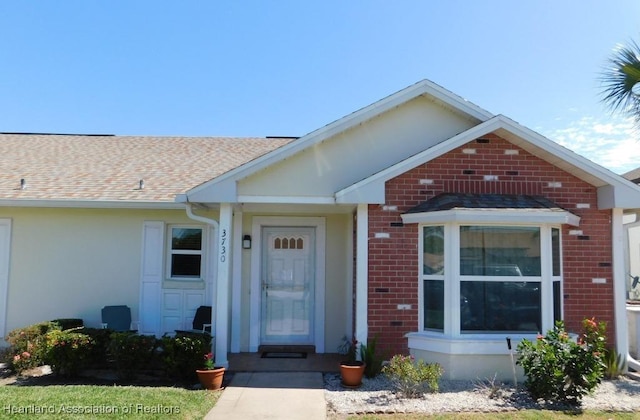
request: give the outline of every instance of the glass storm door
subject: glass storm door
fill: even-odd
[[[261,344],[312,344],[314,335],[313,329],[314,279],[315,268],[314,264],[315,228],[305,227],[264,227],[262,234],[262,254],[261,293]]]

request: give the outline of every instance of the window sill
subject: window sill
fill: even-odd
[[[177,280],[165,279],[163,282],[163,289],[205,289],[205,283],[202,279]]]
[[[518,344],[523,339],[527,339],[533,341],[537,339],[537,334],[492,334],[482,335],[478,334],[453,337],[438,333],[430,332],[413,332],[405,335],[408,339],[408,345],[409,349],[421,350],[453,355],[480,355],[484,354],[488,355],[509,354],[510,352],[507,346],[506,336],[511,338],[512,351],[515,352]]]

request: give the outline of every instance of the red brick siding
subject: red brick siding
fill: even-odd
[[[368,294],[369,316],[369,337],[379,335],[379,346],[394,353],[407,351],[406,333],[418,330],[418,225],[390,226],[401,221],[401,213],[442,192],[524,194],[543,195],[581,218],[580,227],[562,226],[564,290],[564,319],[569,331],[580,331],[582,318],[591,317],[607,322],[609,342],[613,343],[614,329],[610,212],[597,210],[596,188],[493,134],[482,137],[490,143],[474,141],[388,181],[386,185],[386,206],[397,206],[397,211],[385,211],[378,205],[369,205],[369,281]],[[388,232],[390,239],[374,238],[376,232]],[[498,175],[498,181],[483,181],[483,175]],[[606,284],[594,284],[591,279],[598,277],[607,278]],[[397,310],[397,304],[411,304],[411,310]],[[576,209],[578,203],[589,203],[590,209]],[[569,235],[569,229],[583,231],[581,236]],[[549,182],[562,182],[561,188],[548,187]],[[505,155],[505,149],[518,150],[518,155]],[[462,149],[476,149],[476,154],[465,154]],[[421,179],[433,179],[433,184],[420,184]]]

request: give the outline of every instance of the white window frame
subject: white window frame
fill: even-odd
[[[167,225],[166,268],[166,280],[170,281],[185,282],[204,282],[206,263],[205,261],[207,241],[207,229],[201,225],[175,224]],[[172,271],[172,256],[177,254],[182,255],[200,255],[200,275],[197,277],[174,277],[171,275]],[[173,229],[197,229],[201,231],[201,250],[173,250],[172,245],[173,233]]]
[[[507,281],[532,282],[539,283],[541,288],[541,333],[553,327],[553,281],[560,281],[561,292],[563,287],[562,260],[560,264],[561,270],[560,276],[552,276],[552,256],[551,231],[554,227],[560,231],[560,245],[562,241],[562,231],[560,226],[553,224],[537,224],[483,223],[466,222],[462,223],[419,223],[419,269],[423,268],[423,239],[424,227],[435,226],[444,226],[445,248],[445,275],[424,275],[420,269],[419,280],[419,332],[444,336],[466,338],[494,336],[498,335],[504,336],[506,332],[462,332],[460,326],[460,289],[462,281],[491,281],[502,282]],[[510,276],[492,277],[460,275],[460,226],[471,226],[479,226],[535,227],[540,229],[541,276],[522,276],[516,277]],[[444,278],[444,331],[440,332],[432,329],[425,329],[424,320],[424,280],[439,280]],[[560,249],[560,258],[562,258],[562,249]],[[526,333],[520,335],[532,335]]]

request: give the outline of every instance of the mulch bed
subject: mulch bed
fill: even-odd
[[[11,386],[37,386],[60,385],[102,385],[165,387],[178,387],[188,389],[202,389],[199,383],[186,383],[177,382],[166,376],[163,371],[155,370],[149,370],[140,372],[130,379],[120,379],[115,371],[107,369],[88,369],[82,372],[77,376],[69,377],[54,375],[48,366],[43,366],[26,371],[19,375],[5,368],[0,368],[0,386],[6,385]],[[231,379],[233,374],[225,372],[223,387],[225,387]]]

